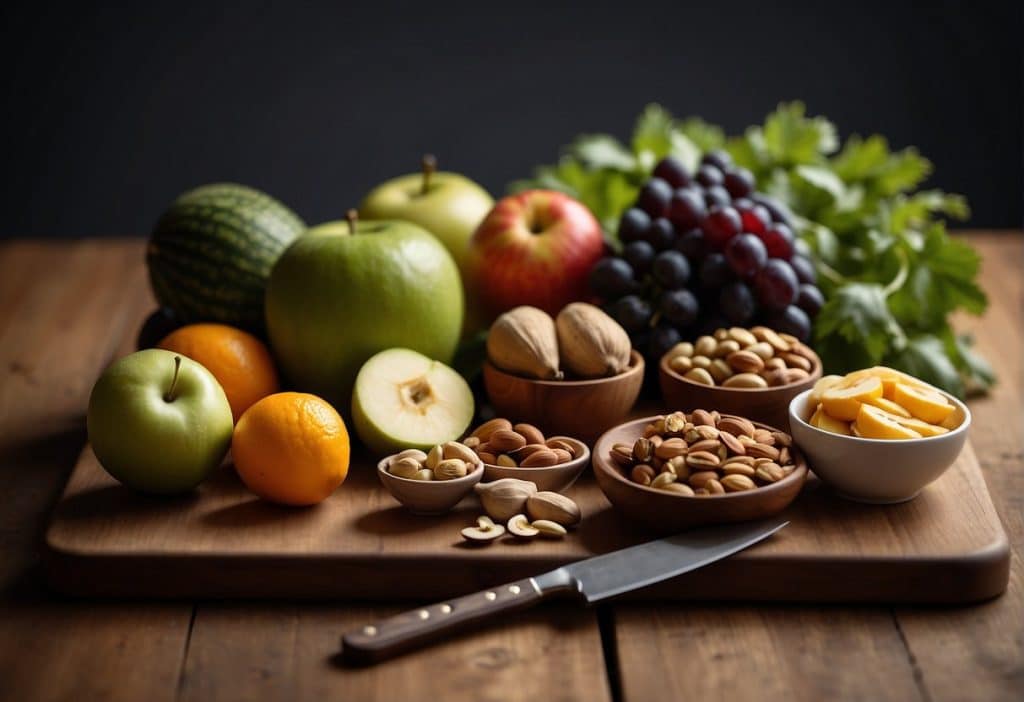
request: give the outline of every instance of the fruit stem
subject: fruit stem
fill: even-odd
[[[181,362],[181,357],[177,355],[174,358],[175,366],[171,384],[167,392],[164,397],[165,402],[169,403],[174,401],[176,397],[175,392],[178,379]]]
[[[431,178],[437,167],[437,159],[431,154],[425,154],[422,158],[421,162],[422,176],[422,181],[420,194],[424,195],[428,192]]]
[[[346,213],[346,219],[348,223],[349,229],[349,234],[354,235],[356,234],[356,227],[358,219],[358,210],[354,209],[349,209]]]

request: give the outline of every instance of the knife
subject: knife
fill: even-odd
[[[475,624],[492,615],[526,609],[546,599],[558,596],[572,596],[583,599],[588,605],[694,570],[731,555],[768,537],[787,525],[788,521],[777,518],[759,522],[708,527],[641,544],[573,563],[546,573],[411,611],[349,631],[342,637],[343,655],[350,660],[363,663],[375,662],[415,648],[448,632]]]

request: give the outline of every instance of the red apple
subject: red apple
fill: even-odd
[[[587,280],[590,269],[603,254],[604,242],[600,224],[584,205],[563,193],[547,190],[530,190],[501,199],[479,225],[469,243],[469,270],[474,279],[474,287],[490,315],[496,315],[520,305],[532,305],[555,315],[568,303],[587,297]]]

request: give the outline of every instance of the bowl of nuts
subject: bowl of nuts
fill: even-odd
[[[463,444],[456,442],[448,442],[432,448],[428,454],[418,449],[408,449],[381,460],[378,464],[378,475],[382,483],[395,499],[412,512],[421,515],[437,515],[446,513],[462,500],[483,477],[484,466],[475,453]]]
[[[739,414],[775,427],[789,428],[788,405],[795,396],[811,387],[822,374],[822,363],[815,352],[791,335],[778,333],[766,327],[759,326],[749,329],[737,327],[717,330],[713,335],[701,336],[694,343],[685,342],[678,344],[660,359],[660,384],[663,398],[668,407],[677,407],[687,411],[702,407],[713,407],[724,413]]]
[[[800,491],[808,473],[807,464],[788,433],[739,416],[698,409],[688,414],[681,412],[635,420],[615,427],[604,434],[594,446],[594,470],[599,486],[615,508],[626,517],[653,530],[668,533],[706,524],[754,520],[775,514],[786,508]]]
[[[516,478],[534,483],[540,491],[562,492],[572,485],[590,462],[590,450],[582,441],[566,436],[546,437],[536,426],[524,423],[514,424],[507,419],[495,418],[477,427],[462,443],[471,449],[484,464],[484,481],[489,482],[509,478]]]

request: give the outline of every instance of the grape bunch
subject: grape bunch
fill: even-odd
[[[654,363],[675,344],[721,327],[761,324],[806,340],[810,337],[811,321],[824,303],[811,261],[795,236],[789,213],[772,198],[756,192],[753,175],[747,169],[734,165],[728,153],[717,151],[705,154],[696,173],[691,174],[679,161],[669,156],[660,162],[640,191],[635,205],[624,212],[619,224],[620,254],[599,259],[590,273],[591,290],[601,299],[607,312],[629,332],[633,345]]]

